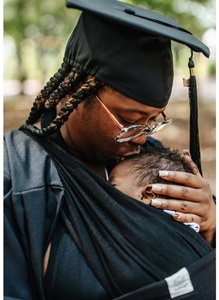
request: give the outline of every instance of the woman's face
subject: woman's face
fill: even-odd
[[[98,164],[107,162],[111,159],[119,161],[123,158],[140,152],[140,147],[146,140],[146,135],[144,134],[130,141],[120,143],[114,140],[120,132],[120,129],[112,119],[109,114],[95,97],[91,95],[90,100],[82,102],[74,112],[70,116],[68,121],[62,126],[61,131],[63,137],[68,145],[79,158]],[[147,124],[152,119],[156,118],[165,108],[156,108],[145,105],[126,97],[106,86],[105,86],[96,93],[101,100],[101,101],[122,125],[126,127],[135,124]]]

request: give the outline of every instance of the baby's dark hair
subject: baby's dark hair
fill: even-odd
[[[128,159],[131,162],[133,162],[130,172],[134,172],[133,173],[136,177],[137,185],[140,186],[148,184],[157,183],[163,183],[167,184],[172,182],[163,180],[159,175],[159,170],[181,171],[185,172],[192,173],[191,168],[186,164],[181,156],[180,152],[178,150],[165,147],[152,147],[150,146],[145,148],[144,152],[140,154]]]

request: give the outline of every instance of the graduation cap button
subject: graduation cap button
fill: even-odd
[[[125,8],[124,12],[132,15],[135,15],[136,12],[132,9],[128,8]]]

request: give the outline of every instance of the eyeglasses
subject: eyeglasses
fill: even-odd
[[[167,125],[171,124],[172,123],[172,119],[167,119],[167,118],[164,112],[161,113],[164,119],[164,121],[157,123],[154,121],[155,122],[152,126],[145,124],[147,125],[131,125],[127,127],[124,127],[110,111],[100,99],[97,95],[94,95],[104,109],[109,115],[110,117],[117,126],[121,131],[120,132],[115,139],[115,141],[120,142],[118,143],[127,142],[136,138],[144,134],[147,136],[147,135],[151,135],[157,132]]]

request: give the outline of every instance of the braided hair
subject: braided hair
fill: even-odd
[[[66,63],[62,63],[61,67],[59,69],[50,79],[36,97],[32,107],[28,118],[21,128],[30,130],[33,134],[45,136],[49,135],[59,130],[64,123],[68,120],[70,114],[76,109],[79,104],[93,93],[97,91],[102,85],[101,83],[94,78],[86,80],[87,78],[87,74],[78,70],[78,69]],[[76,87],[79,83],[83,83],[78,90],[72,94],[71,98],[67,101],[55,118],[48,126],[40,129],[33,125],[47,110],[51,110],[53,108]]]

